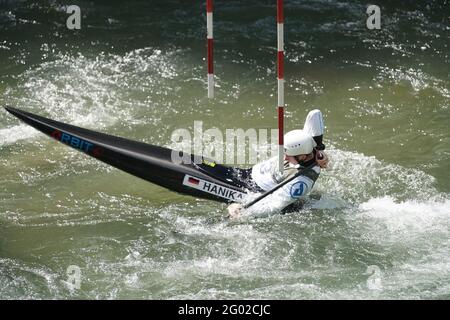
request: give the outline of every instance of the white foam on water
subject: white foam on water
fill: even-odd
[[[18,141],[25,140],[31,138],[35,136],[37,132],[37,130],[29,126],[24,124],[14,126],[0,129],[0,147],[12,144]]]
[[[336,149],[332,144],[327,151],[331,159],[329,169],[322,171],[321,175],[316,184],[316,188],[320,189],[329,194],[352,203],[358,204],[373,198],[388,196],[398,199],[412,199],[425,200],[437,193],[434,184],[436,179],[432,176],[418,169],[412,168],[406,168],[399,165],[387,163],[379,160],[372,156],[365,156],[364,154]]]
[[[379,246],[386,247],[386,250],[394,248],[408,255],[420,259],[430,257],[438,250],[442,250],[443,246],[449,251],[447,236],[450,231],[450,200],[448,198],[436,198],[423,201],[412,199],[413,200],[399,201],[395,200],[391,197],[387,196],[379,198],[373,198],[366,202],[360,204],[355,212],[351,212],[351,217],[348,218],[350,222],[360,225],[362,233],[366,239]],[[447,255],[440,258],[447,260]]]
[[[431,231],[436,232],[447,232],[450,226],[450,200],[433,200],[423,201],[411,200],[400,202],[395,201],[392,197],[387,196],[380,198],[373,198],[366,202],[359,205],[359,209],[362,215],[376,223],[384,225],[389,232],[387,235],[391,235],[397,237],[407,234],[412,233],[416,236],[419,234]]]
[[[1,258],[0,262],[2,272],[0,274],[0,297],[3,299],[41,299],[42,295],[38,293],[44,287],[50,296],[56,297],[60,296],[60,289],[58,285],[58,275],[45,266],[22,261],[19,259]]]
[[[98,130],[120,123],[130,123],[135,124],[142,120],[137,114],[140,108],[147,108],[147,112],[153,113],[156,119],[160,118],[157,113],[164,113],[166,109],[152,108],[151,101],[141,101],[143,92],[152,96],[165,95],[163,81],[169,81],[177,76],[176,65],[173,57],[178,54],[177,50],[165,52],[151,48],[142,48],[127,53],[122,56],[102,53],[94,58],[84,56],[80,54],[76,56],[60,53],[54,54],[54,60],[48,61],[19,75],[18,85],[13,88],[7,88],[5,93],[0,99],[12,106],[63,122]],[[0,146],[11,144],[24,139],[28,139],[38,135],[38,131],[27,129],[22,125],[0,129]]]
[[[244,272],[249,273],[258,268],[259,260],[258,258],[265,249],[268,239],[254,228],[251,224],[241,224],[229,225],[225,223],[213,224],[205,224],[204,219],[181,217],[176,217],[174,221],[178,233],[184,237],[191,238],[202,238],[207,240],[207,246],[208,250],[189,260],[189,262],[183,260],[179,260],[169,264],[165,270],[164,275],[171,278],[183,278],[186,274],[195,275],[205,274],[233,276],[237,271],[240,275]],[[243,265],[247,266],[245,270],[241,269]]]

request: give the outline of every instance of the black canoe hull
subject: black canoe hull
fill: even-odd
[[[135,176],[173,191],[190,196],[222,202],[239,202],[245,194],[245,190],[238,184],[227,183],[220,172],[231,172],[234,168],[218,165],[210,159],[199,165],[194,164],[194,155],[188,155],[192,162],[177,164],[172,161],[172,150],[167,148],[148,144],[101,133],[56,121],[11,107],[5,107],[7,111],[34,128],[55,139],[67,145],[101,161]],[[217,170],[217,175],[213,174]]]

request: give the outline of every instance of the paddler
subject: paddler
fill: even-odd
[[[323,121],[321,112],[318,110],[313,110],[308,115],[303,130],[294,130],[285,134],[284,139],[284,169],[281,174],[278,168],[278,155],[254,166],[251,170],[251,177],[252,181],[262,193],[272,189],[285,180],[294,175],[300,170],[312,166],[310,169],[306,170],[300,175],[282,187],[255,204],[244,210],[242,204],[238,203],[233,203],[228,207],[229,217],[234,218],[244,215],[255,216],[266,216],[281,212],[290,206],[294,206],[308,194],[310,193],[314,185],[320,174],[321,168],[326,168],[328,164],[329,159],[323,151],[325,147],[322,142],[323,134]]]

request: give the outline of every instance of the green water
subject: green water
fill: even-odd
[[[335,299],[450,298],[450,136],[449,1],[395,4],[381,0],[382,30],[367,30],[365,1],[311,1],[285,0],[286,97],[286,129],[300,128],[309,109],[320,108],[324,114],[328,150],[333,165],[320,176],[313,196],[301,213],[231,222],[222,221],[225,205],[175,194],[107,166],[51,140],[2,111],[0,117],[0,299],[199,299],[261,299]],[[205,53],[206,22],[203,1],[78,1],[83,16],[81,30],[71,31],[65,27],[67,1],[12,1],[0,7],[0,102],[64,122],[149,143],[171,146],[171,132],[182,127],[192,130],[194,121],[203,121],[204,128],[235,129],[268,129],[276,127],[276,42],[275,1],[215,1],[214,16],[216,99],[207,100]],[[82,273],[80,290],[67,285],[67,267],[77,265]]]

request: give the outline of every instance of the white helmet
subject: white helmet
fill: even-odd
[[[284,144],[285,154],[289,156],[295,156],[305,154],[310,154],[317,145],[311,135],[302,130],[294,130],[285,134],[284,139]]]

